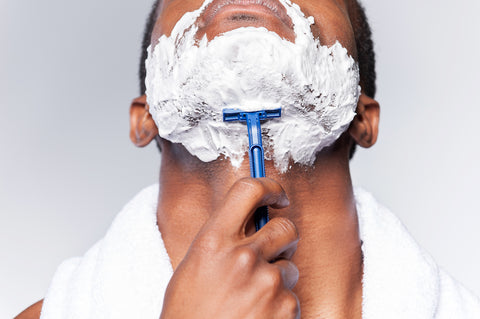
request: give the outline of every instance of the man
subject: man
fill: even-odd
[[[138,146],[145,146],[155,139],[162,152],[159,189],[151,191],[159,199],[154,208],[156,220],[173,272],[168,288],[158,287],[157,294],[143,296],[143,279],[134,275],[136,264],[143,266],[141,253],[130,264],[124,259],[117,263],[102,260],[112,237],[108,235],[81,260],[65,265],[57,274],[42,311],[42,318],[70,317],[118,318],[132,309],[142,311],[151,304],[131,309],[127,303],[141,303],[148,297],[161,304],[160,312],[154,305],[151,312],[165,318],[204,318],[209,317],[248,318],[376,318],[480,318],[480,306],[478,300],[436,266],[428,255],[418,248],[395,219],[367,194],[353,189],[349,171],[349,160],[355,146],[370,147],[375,143],[378,133],[379,105],[373,98],[375,94],[374,58],[369,28],[362,8],[353,0],[294,1],[306,15],[314,18],[312,33],[323,44],[332,46],[337,40],[359,64],[362,91],[358,99],[355,117],[346,131],[333,144],[317,153],[314,164],[309,166],[292,163],[287,172],[280,172],[271,160],[265,162],[268,179],[249,179],[249,164],[245,160],[238,169],[222,158],[205,163],[182,146],[157,136],[160,123],[154,123],[145,94],[145,55],[142,59],[141,81],[142,96],[134,100],[131,107],[131,139]],[[294,39],[292,26],[281,23],[272,13],[259,9],[247,1],[236,1],[234,9],[215,16],[202,30],[210,39],[226,31],[246,26],[265,27],[287,39]],[[155,6],[147,27],[144,48],[164,35],[168,35],[184,14],[198,9],[203,4],[201,0],[165,0]],[[106,289],[91,277],[102,277],[88,271],[90,262],[112,266],[105,268],[105,277],[118,271],[118,277],[112,275],[113,284]],[[255,208],[270,205],[271,221],[255,234],[252,218]],[[122,279],[129,282],[129,275],[133,277],[130,298],[112,288]],[[21,314],[17,318],[39,318],[42,306],[41,301]],[[144,282],[156,282],[155,272],[148,272],[145,264],[144,272],[152,276]],[[121,226],[113,229],[128,237],[129,230]],[[81,299],[92,291],[94,296],[91,301]],[[140,196],[140,203],[131,206],[139,208],[147,196]],[[63,302],[72,306],[62,311]],[[137,318],[151,318],[143,313]],[[61,277],[68,277],[63,285]],[[89,283],[82,286],[78,281]]]

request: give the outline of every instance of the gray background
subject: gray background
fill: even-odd
[[[120,1],[106,0],[67,1],[63,0],[0,0],[0,104],[0,318],[9,318],[43,296],[58,264],[67,257],[83,254],[105,231],[114,216],[138,190],[158,179],[159,154],[153,145],[143,149],[134,148],[128,140],[128,109],[131,99],[137,95],[137,62],[140,52],[139,45],[144,22],[151,0]],[[373,29],[378,59],[378,99],[382,104],[381,134],[376,146],[369,150],[360,150],[351,164],[355,183],[368,189],[403,220],[420,244],[430,252],[442,267],[480,295],[480,257],[477,245],[480,241],[477,181],[480,177],[477,124],[480,111],[478,100],[480,65],[479,23],[480,0],[440,1],[428,0],[384,1],[364,0]]]

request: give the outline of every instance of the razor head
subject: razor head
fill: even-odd
[[[258,114],[259,120],[265,120],[267,119],[281,117],[281,108],[277,108],[279,109],[267,110],[262,110],[250,112],[244,111],[240,109],[224,109],[223,112],[223,121],[229,122],[234,121],[246,121],[247,115],[247,113],[254,114]]]

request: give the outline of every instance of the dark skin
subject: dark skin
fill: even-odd
[[[132,101],[130,114],[131,124],[130,138],[136,146],[142,147],[157,139],[162,149],[159,202],[157,210],[157,221],[175,272],[167,289],[161,318],[300,318],[357,318],[361,318],[363,266],[357,216],[349,169],[349,150],[353,143],[368,148],[376,142],[378,133],[379,103],[362,93],[357,106],[357,115],[346,132],[330,147],[319,153],[313,166],[307,167],[292,163],[292,169],[281,175],[270,161],[265,162],[267,178],[255,180],[249,178],[249,164],[247,158],[238,170],[222,158],[206,164],[188,153],[182,145],[171,143],[158,137],[157,128],[149,113],[145,95]],[[355,58],[356,54],[352,27],[348,15],[348,3],[341,0],[295,0],[306,16],[314,16],[316,23],[312,27],[313,34],[324,44],[332,44],[338,40]],[[254,8],[246,7],[223,11],[207,21],[204,16],[199,19],[199,38],[205,33],[209,39],[220,33],[243,26],[262,26],[293,42],[294,36],[291,24],[270,13]],[[202,4],[202,0],[165,0],[158,12],[158,19],[153,31],[152,42],[163,34],[169,35],[174,25],[185,12],[197,9]],[[256,234],[253,228],[252,215],[256,207],[270,205],[271,221]],[[19,314],[18,319],[40,318],[41,301]]]

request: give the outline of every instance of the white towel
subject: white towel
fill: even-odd
[[[159,319],[164,293],[173,272],[171,264],[156,223],[158,184],[142,190],[117,216],[105,237],[92,247],[83,257],[70,259],[61,264],[54,277],[43,304],[41,319],[71,319],[75,318],[90,319]],[[357,188],[355,192],[360,226],[360,235],[363,242],[362,248],[364,256],[363,297],[362,318],[369,319],[462,318],[480,319],[480,300],[438,267],[430,256],[416,243],[397,217],[377,203],[371,195]]]

